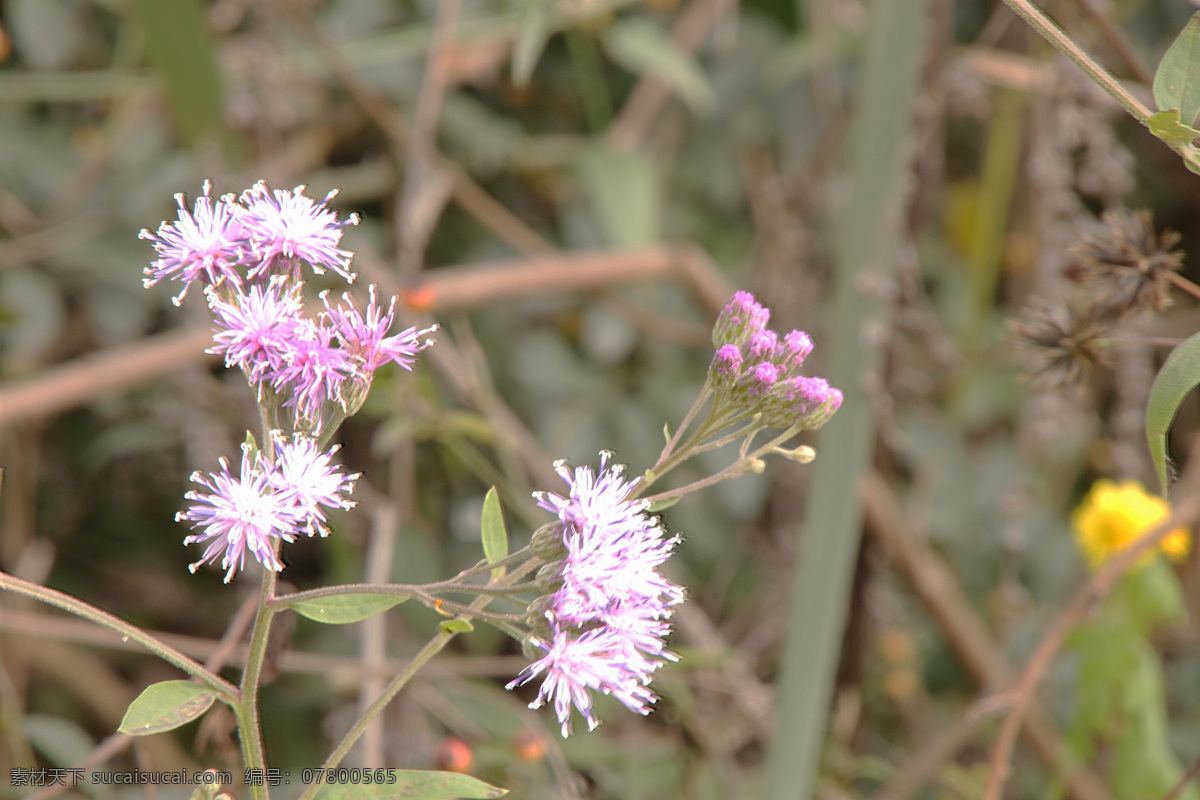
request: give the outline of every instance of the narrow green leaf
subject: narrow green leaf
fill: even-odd
[[[1200,12],[1196,12],[1163,56],[1154,77],[1153,92],[1156,104],[1160,110],[1178,109],[1181,122],[1189,126],[1194,124],[1200,111]]]
[[[527,86],[538,61],[545,47],[550,35],[549,5],[548,0],[525,0],[522,6],[520,23],[512,58],[512,79],[514,84],[520,87]]]
[[[887,280],[896,268],[896,253],[903,251],[902,226],[890,223],[894,209],[905,207],[912,188],[908,175],[908,146],[912,139],[920,87],[920,65],[925,52],[928,0],[874,0],[866,6],[867,29],[858,81],[859,91],[847,142],[850,195],[836,222],[835,296],[827,332],[827,378],[845,394],[841,409],[820,433],[820,456],[813,464],[803,531],[804,557],[797,562],[797,581],[789,602],[789,620],[775,703],[776,728],[768,746],[762,800],[791,800],[814,797],[848,611],[855,564],[859,552],[863,513],[857,490],[861,476],[870,470],[876,431],[870,397],[861,386],[861,376],[879,370],[883,348],[862,335],[863,326],[888,314],[884,298],[861,291],[865,277]]]
[[[652,513],[657,513],[671,507],[677,503],[683,498],[681,496],[674,497],[652,503],[646,510]]]
[[[585,194],[608,235],[610,244],[622,247],[638,247],[652,244],[658,239],[660,220],[659,192],[652,164],[646,156],[638,152],[618,152],[601,143],[587,149],[577,165],[577,177]]]
[[[484,501],[481,522],[481,536],[484,553],[489,562],[496,562],[508,556],[508,536],[505,522],[497,490],[493,486],[487,493]],[[505,570],[502,566],[491,571],[493,580],[503,576]]]
[[[466,633],[475,629],[473,625],[469,620],[458,618],[445,620],[440,623],[440,628],[445,632],[451,634],[457,634]]]
[[[317,800],[482,800],[501,797],[507,794],[507,790],[490,785],[470,776],[452,772],[388,769],[387,774],[388,782],[381,784],[327,784],[317,794]]]
[[[144,28],[148,57],[165,81],[169,106],[180,135],[187,142],[193,145],[203,140],[207,134],[220,130],[224,116],[221,84],[213,43],[203,8],[198,0],[138,0],[133,5]]]
[[[1147,126],[1153,134],[1173,147],[1186,145],[1190,146],[1196,138],[1200,137],[1200,131],[1181,123],[1179,110],[1174,108],[1154,113],[1147,120]]]
[[[182,725],[202,715],[212,704],[216,697],[216,693],[200,684],[184,680],[171,680],[150,685],[130,704],[119,727],[120,732],[129,735],[144,735],[169,731]]]
[[[618,64],[639,75],[649,74],[663,81],[695,112],[701,114],[708,113],[715,105],[715,96],[703,71],[690,53],[682,49],[663,28],[645,18],[637,17],[622,20],[612,25],[603,37],[602,43],[607,54]]]
[[[345,593],[296,602],[288,605],[299,614],[315,621],[330,624],[347,624],[361,621],[391,608],[405,601],[405,597],[387,594]]]
[[[1167,461],[1167,435],[1180,406],[1187,394],[1200,383],[1200,332],[1185,340],[1174,349],[1158,373],[1152,385],[1146,411],[1146,426],[1149,448],[1160,482],[1162,493],[1167,495],[1170,485]]]

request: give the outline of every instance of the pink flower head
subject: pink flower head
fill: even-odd
[[[261,181],[241,195],[245,206],[244,223],[253,256],[257,262],[250,271],[249,278],[270,273],[277,260],[286,260],[293,274],[298,272],[297,259],[306,261],[318,275],[329,269],[352,283],[355,276],[349,269],[352,253],[338,247],[345,226],[358,224],[359,218],[355,213],[342,221],[326,206],[338,191],[332,191],[318,204],[304,194],[305,185],[298,186],[291,190],[271,190]]]
[[[237,293],[229,300],[219,299],[215,293],[210,293],[210,304],[215,324],[214,344],[207,352],[224,356],[227,368],[237,366],[245,372],[251,384],[258,385],[285,367],[290,344],[307,321],[302,315],[303,307],[296,287],[287,285],[283,278],[276,277],[267,286],[252,285],[246,294]]]
[[[370,298],[365,315],[361,314],[348,293],[343,293],[343,302],[335,307],[330,305],[328,292],[321,293],[327,316],[344,349],[350,356],[359,360],[361,367],[368,376],[390,360],[410,372],[419,352],[434,343],[431,339],[421,339],[439,329],[437,325],[421,330],[411,327],[393,336],[387,336],[394,321],[396,297],[392,297],[386,312],[378,305],[376,285],[370,285],[369,291]]]
[[[305,318],[296,327],[296,335],[287,340],[281,365],[266,376],[280,395],[291,393],[284,405],[293,409],[297,416],[310,420],[318,420],[325,401],[343,402],[343,386],[355,373],[354,364],[345,352],[333,344],[333,332],[328,326]]]
[[[646,715],[657,698],[646,686],[650,678],[645,664],[639,659],[629,660],[620,634],[607,628],[588,631],[576,637],[565,631],[557,631],[550,641],[537,640],[534,645],[546,654],[522,671],[521,675],[505,687],[509,689],[526,684],[539,675],[545,675],[537,697],[528,707],[537,709],[549,701],[553,703],[564,739],[569,735],[572,705],[583,715],[591,731],[600,723],[594,712],[590,690],[614,696],[633,712]]]
[[[279,571],[283,566],[275,553],[276,539],[293,542],[300,519],[293,498],[278,492],[272,486],[270,467],[245,444],[239,478],[231,476],[227,461],[221,458],[221,471],[206,475],[196,472],[191,479],[208,491],[190,491],[184,496],[194,504],[176,516],[177,521],[189,521],[202,532],[186,537],[183,543],[209,542],[203,556],[189,568],[192,572],[220,556],[222,567],[226,569],[225,582],[229,583],[235,572],[243,568],[247,550],[268,570]]]
[[[663,647],[673,606],[683,601],[684,590],[661,575],[657,569],[671,554],[679,538],[667,537],[657,518],[647,516],[645,501],[627,499],[634,484],[624,480],[621,466],[608,467],[609,453],[602,453],[599,472],[583,466],[571,471],[560,461],[554,467],[569,487],[567,496],[546,492],[535,495],[541,507],[558,515],[566,556],[558,565],[559,589],[545,599],[545,616],[552,633],[550,640],[534,642],[546,654],[522,673],[508,688],[526,683],[539,674],[546,675],[534,708],[552,698],[565,737],[569,730],[570,709],[573,703],[593,729],[597,723],[591,707],[590,689],[613,695],[631,709],[645,715],[656,698],[646,686],[663,661],[676,658]]]
[[[159,258],[146,268],[144,284],[147,288],[168,277],[183,282],[183,290],[172,300],[178,307],[196,279],[210,286],[216,286],[228,281],[239,288],[243,282],[238,268],[244,263],[244,245],[238,207],[233,201],[233,195],[227,195],[214,203],[211,197],[211,182],[205,180],[202,195],[196,199],[192,213],[187,212],[184,193],[175,194],[178,207],[177,221],[160,223],[157,234],[143,228],[138,237],[153,242]]]
[[[348,509],[356,504],[344,496],[352,493],[359,474],[345,475],[332,460],[338,446],[324,452],[320,451],[314,439],[297,434],[291,442],[280,440],[276,446],[276,468],[269,481],[278,493],[292,500],[297,515],[307,527],[309,534],[329,535],[328,522],[322,507]]]

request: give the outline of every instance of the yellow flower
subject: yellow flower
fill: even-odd
[[[1072,514],[1071,519],[1077,542],[1093,570],[1097,570],[1114,555],[1135,541],[1166,518],[1170,510],[1167,501],[1157,496],[1149,495],[1137,481],[1127,481],[1119,484],[1103,479],[1096,482],[1088,494]],[[1175,561],[1181,561],[1189,554],[1191,543],[1188,529],[1180,528],[1172,531],[1161,541],[1159,549]],[[1148,552],[1139,564],[1144,564],[1151,557]]]

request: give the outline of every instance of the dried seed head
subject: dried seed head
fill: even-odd
[[[1170,303],[1171,273],[1179,270],[1183,262],[1183,252],[1175,248],[1181,236],[1170,229],[1156,235],[1149,211],[1122,212],[1105,212],[1102,218],[1104,225],[1097,233],[1081,235],[1071,248],[1072,259],[1066,271],[1068,277],[1081,285],[1091,305],[1095,305],[1098,315],[1112,317],[1123,321],[1139,315],[1163,311]]]
[[[1094,365],[1109,366],[1109,360],[1100,340],[1107,330],[1104,319],[1093,306],[1082,307],[1069,302],[1056,309],[1036,298],[1018,320],[1009,321],[1009,326],[1015,349],[1029,354],[1028,371],[1025,377],[1033,387],[1042,390],[1061,389],[1080,386],[1090,373]]]

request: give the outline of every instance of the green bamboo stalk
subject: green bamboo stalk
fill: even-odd
[[[858,499],[858,480],[869,464],[875,430],[872,405],[863,387],[864,377],[877,371],[879,351],[864,335],[866,325],[886,317],[885,291],[871,291],[869,285],[887,286],[899,246],[909,142],[917,96],[920,58],[924,47],[927,0],[874,0],[871,6],[860,92],[849,145],[855,187],[838,233],[835,313],[830,331],[829,379],[846,394],[841,409],[820,435],[804,528],[805,533],[796,586],[791,597],[791,620],[778,690],[776,731],[768,750],[764,797],[768,800],[805,800],[813,796],[861,531],[862,515]]]

